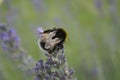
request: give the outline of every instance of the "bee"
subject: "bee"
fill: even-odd
[[[54,29],[50,29],[42,31],[41,36],[41,37],[38,41],[38,43],[39,47],[40,47],[44,50],[48,52],[50,54],[54,52],[55,50],[59,50],[63,48],[64,46],[64,42],[66,41],[67,35],[66,31],[64,29],[60,28],[52,28]]]

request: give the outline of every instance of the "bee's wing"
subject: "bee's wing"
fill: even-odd
[[[59,43],[61,40],[58,38],[54,38],[56,39],[48,39],[45,44],[45,48],[48,49],[53,49],[57,43]]]

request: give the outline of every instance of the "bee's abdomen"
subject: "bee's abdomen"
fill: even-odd
[[[60,38],[61,40],[60,44],[61,42],[62,44],[65,40],[67,36],[66,32],[62,29],[60,27],[58,30],[57,28],[56,34],[53,38],[53,39],[56,38]]]

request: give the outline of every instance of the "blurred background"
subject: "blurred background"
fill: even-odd
[[[32,58],[36,61],[44,57],[44,52],[39,49],[37,43],[37,38],[36,30],[38,27],[42,27],[45,29],[49,29],[55,27],[61,27],[65,29],[67,31],[68,35],[68,39],[65,44],[65,55],[66,55],[69,66],[73,68],[75,72],[74,76],[79,80],[120,80],[120,30],[120,0],[0,0],[0,23],[5,23],[9,25],[9,27],[15,28],[15,29],[20,37],[21,41],[21,46],[24,48],[28,55],[32,56]],[[29,76],[25,77],[22,71],[16,68],[14,63],[11,59],[4,55],[4,51],[0,45],[0,80],[34,80],[34,76]]]

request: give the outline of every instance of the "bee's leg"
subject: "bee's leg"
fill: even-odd
[[[44,54],[48,57],[51,57],[49,53],[47,52]]]
[[[64,51],[64,45],[62,45],[62,49],[60,50],[62,50],[62,54],[64,54],[65,49]]]
[[[61,40],[58,38],[53,39],[51,40],[52,42],[52,44],[58,44]]]
[[[52,31],[54,32],[49,33],[49,37],[50,35],[52,39],[53,36],[55,36],[56,31]]]
[[[62,55],[64,52],[64,45],[63,48],[61,49],[62,51]]]

